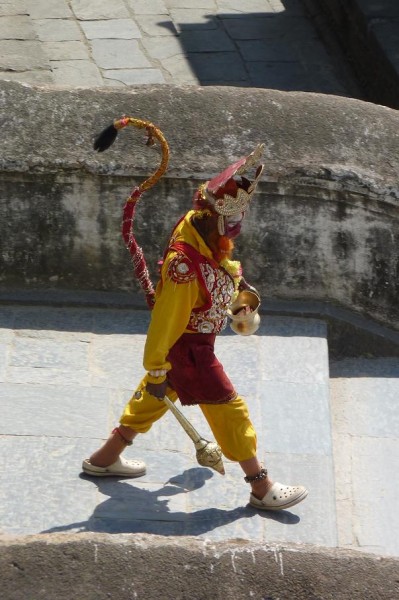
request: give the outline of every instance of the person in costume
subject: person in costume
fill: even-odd
[[[291,507],[306,498],[308,491],[301,485],[292,486],[273,482],[257,457],[257,438],[245,400],[235,389],[214,352],[215,338],[227,325],[229,308],[240,292],[247,290],[256,293],[243,277],[240,263],[232,259],[233,240],[239,235],[244,217],[261,176],[263,167],[260,163],[262,147],[258,146],[253,153],[239,160],[213,179],[201,185],[194,196],[193,209],[188,211],[174,227],[164,254],[159,280],[155,293],[150,323],[145,344],[143,364],[147,372],[124,409],[119,425],[104,444],[87,459],[83,461],[82,468],[85,473],[94,476],[120,475],[130,477],[139,477],[147,471],[143,461],[125,459],[120,455],[139,433],[144,434],[169,410],[163,399],[167,396],[174,403],[178,398],[182,405],[199,405],[225,458],[240,463],[245,481],[251,485],[250,504],[262,510],[278,510]],[[253,168],[257,170],[253,182],[244,177],[244,173]],[[247,306],[242,309],[245,315],[251,309]]]

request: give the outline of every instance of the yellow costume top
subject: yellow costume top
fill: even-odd
[[[146,371],[169,371],[172,365],[166,358],[170,350],[183,333],[193,333],[193,316],[192,311],[204,306],[209,300],[209,294],[194,273],[190,272],[187,264],[176,261],[178,252],[172,250],[168,252],[162,266],[161,279],[157,286],[155,297],[156,301],[153,309],[145,346],[143,364]],[[204,257],[215,263],[212,251],[194,227],[191,220],[196,211],[189,211],[177,225],[172,235],[169,245],[180,242],[184,242],[192,247]],[[230,275],[226,275],[226,281],[218,289],[219,296],[223,296],[222,301],[222,312],[224,307],[223,302],[230,303],[234,290],[238,285],[241,275],[240,264],[236,261],[223,260],[220,264]],[[211,322],[203,321],[197,330],[202,333],[211,333],[205,326],[212,326]],[[167,376],[155,377],[148,375],[148,380],[160,384]],[[209,273],[206,287],[211,287],[215,278],[213,274]],[[208,311],[212,316],[220,318],[221,311],[219,307],[219,315],[212,315],[213,311]],[[232,284],[231,276],[235,280]]]

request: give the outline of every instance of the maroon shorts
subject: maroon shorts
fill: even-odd
[[[237,394],[232,384],[224,371],[223,367],[214,353],[215,334],[184,333],[171,349],[167,358],[173,367],[168,372],[168,381],[170,385],[176,392],[183,405],[204,404],[219,404],[226,403],[236,398]]]

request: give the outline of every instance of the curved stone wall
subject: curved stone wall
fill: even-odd
[[[158,123],[171,146],[171,161],[166,177],[140,201],[137,213],[137,237],[144,249],[151,272],[156,279],[156,264],[174,221],[189,207],[193,190],[200,183],[261,142],[266,144],[266,173],[237,246],[248,280],[258,287],[264,298],[330,301],[358,312],[399,330],[399,127],[398,112],[384,107],[345,98],[306,93],[287,93],[274,90],[153,86],[127,89],[69,90],[30,87],[11,82],[0,82],[0,103],[2,118],[2,144],[0,148],[0,289],[136,290],[128,255],[120,236],[121,208],[133,185],[150,172],[159,159],[158,151],[141,145],[142,133],[132,130],[122,132],[114,146],[101,156],[92,151],[93,136],[114,118],[126,113]]]
[[[320,548],[303,544],[262,544],[239,539],[213,543],[209,540],[185,536],[178,537],[143,534],[107,534],[81,532],[77,534],[61,533],[42,534],[38,536],[0,537],[0,571],[2,578],[3,597],[9,600],[24,600],[31,597],[35,589],[35,600],[71,600],[71,588],[74,598],[89,600],[144,598],[148,600],[171,600],[189,598],[193,600],[233,598],[239,600],[250,598],[269,600],[286,599],[308,600],[336,598],[340,600],[361,600],[369,599],[390,600],[397,597],[398,587],[397,575],[399,560],[394,557],[382,557],[357,551],[331,548]]]

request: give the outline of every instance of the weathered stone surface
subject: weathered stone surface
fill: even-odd
[[[247,72],[242,61],[238,60],[232,52],[194,52],[190,56],[190,67],[201,80],[206,81],[210,84],[217,81],[233,85],[232,80],[233,78],[242,85],[242,82],[246,80],[247,76]],[[170,68],[173,60],[165,61],[165,66]]]
[[[175,8],[193,8],[214,9],[215,7],[215,0],[163,0],[168,8],[168,9]]]
[[[127,18],[129,15],[123,0],[113,0],[112,5],[106,0],[73,0],[70,3],[72,10],[77,18],[82,20],[105,19],[120,19]]]
[[[49,68],[49,64],[39,41],[35,40],[0,40],[0,70],[5,71],[20,71],[24,72],[28,70],[43,69]]]
[[[179,32],[194,30],[206,31],[208,29],[218,29],[218,22],[214,19],[210,19],[203,9],[192,9],[186,8],[184,9],[171,9],[170,14],[176,28]],[[219,30],[219,36],[221,33]]]
[[[34,40],[36,36],[30,20],[27,16],[17,15],[19,16],[0,16],[0,40]]]
[[[28,2],[25,1],[25,8],[29,10],[29,14],[32,19],[53,19],[57,18],[64,19],[72,16],[72,12],[68,5],[71,4],[66,0],[31,0]]]
[[[34,23],[40,41],[46,42],[53,41],[59,42],[64,41],[78,41],[82,39],[82,35],[77,24],[71,20],[65,19],[37,19]]]
[[[161,20],[154,18],[154,15],[146,15],[140,14],[135,16],[135,20],[143,32],[145,34],[149,36],[174,36],[178,33],[170,17],[168,16],[161,15]]]
[[[54,84],[61,86],[77,86],[81,85],[83,75],[85,81],[85,85],[93,87],[101,86],[103,82],[100,72],[97,66],[87,59],[81,60],[63,60],[51,60],[50,62],[52,69]]]
[[[153,0],[149,3],[148,0],[126,0],[127,5],[134,14],[147,14],[162,15],[168,14],[168,9],[167,9],[163,0]]]
[[[1,3],[0,8],[0,16],[19,15],[27,15],[28,12],[26,0],[9,0]],[[57,1],[59,0],[54,0]]]
[[[243,600],[251,596],[257,598],[309,600],[317,598],[347,600],[363,600],[368,597],[389,600],[398,596],[397,570],[398,560],[387,558],[383,560],[359,553],[347,551],[322,550],[300,545],[284,546],[259,544],[241,541],[216,543],[199,542],[193,538],[171,538],[139,534],[112,535],[79,533],[14,539],[5,537],[0,552],[3,593],[8,600],[19,600],[29,597],[33,588],[37,600],[45,599],[70,600],[72,588],[75,596],[85,600],[102,600],[115,595],[122,600],[144,597],[149,600],[161,598],[173,600],[186,598],[188,593],[193,600],[233,598]],[[148,577],[148,572],[163,573],[161,577]]]
[[[352,99],[314,94],[290,93],[260,89],[242,90],[223,87],[189,88],[154,86],[123,91],[103,90],[68,90],[67,96],[63,90],[31,88],[14,83],[2,83],[1,108],[9,113],[8,132],[1,149],[0,164],[4,170],[15,171],[19,162],[22,170],[55,172],[62,165],[63,170],[82,168],[100,174],[133,176],[133,164],[138,175],[147,173],[150,152],[131,142],[137,137],[132,130],[121,137],[109,152],[100,156],[92,153],[91,140],[103,123],[129,108],[144,118],[150,118],[161,126],[167,136],[172,151],[168,177],[184,177],[190,173],[202,177],[213,173],[228,161],[252,149],[256,141],[264,141],[267,165],[265,181],[296,175],[298,182],[303,177],[326,182],[326,194],[333,194],[334,190],[347,186],[352,191],[370,191],[389,202],[389,192],[396,193],[398,162],[396,127],[399,119],[396,111]],[[203,129],[220,133],[209,144]],[[62,132],[53,127],[60,115],[64,115]],[[22,106],[27,112],[23,122],[16,119]],[[99,110],[93,116],[89,109],[95,101]],[[29,127],[29,139],[25,123],[36,121],[37,127]],[[172,118],[178,114],[178,127]]]
[[[217,4],[220,12],[222,13],[229,13],[234,12],[240,15],[247,13],[252,13],[263,14],[261,13],[269,14],[274,12],[272,5],[272,2],[265,0],[246,0],[245,6],[240,0],[218,0]],[[284,6],[283,6],[280,1],[278,2],[280,10],[284,10]]]
[[[133,288],[130,260],[119,235],[122,204],[134,185],[159,165],[159,151],[142,146],[143,135],[131,129],[121,132],[114,146],[101,156],[92,151],[93,136],[116,117],[128,112],[159,124],[170,144],[171,158],[167,174],[139,205],[137,216],[139,242],[144,246],[151,273],[156,276],[156,265],[173,222],[188,208],[195,186],[253,148],[257,142],[265,142],[265,175],[237,244],[247,277],[257,286],[264,298],[331,301],[399,329],[397,268],[399,240],[398,203],[399,141],[396,133],[399,123],[398,112],[380,106],[340,97],[254,89],[147,86],[123,90],[41,90],[3,81],[0,108],[9,117],[0,153],[1,181],[1,279],[3,287],[12,286],[122,290]],[[24,231],[23,239],[14,232]]]
[[[159,84],[164,82],[164,78],[160,70],[156,69],[145,69],[124,69],[106,70],[102,73],[104,78],[110,86],[120,83],[124,85]]]
[[[108,38],[119,39],[136,39],[142,37],[138,28],[132,21],[126,21],[126,19],[107,19],[109,20],[86,21],[82,21],[81,26],[87,39],[104,39]]]
[[[183,49],[177,38],[169,37],[163,37],[160,41],[160,37],[144,37],[141,41],[142,44],[151,57],[162,61],[165,59],[183,55],[184,53]]]
[[[41,43],[45,54],[53,61],[61,61],[84,60],[89,60],[89,50],[82,41],[50,41]],[[77,69],[81,65],[76,65]]]
[[[53,84],[53,77],[49,65],[47,70],[19,71],[0,71],[0,79],[12,81],[17,81],[21,83],[26,83],[32,85],[38,85]]]
[[[112,39],[93,39],[91,43],[93,55],[97,64],[100,68],[107,69],[145,68],[150,68],[151,64],[142,52],[137,41],[132,39],[128,40]]]

